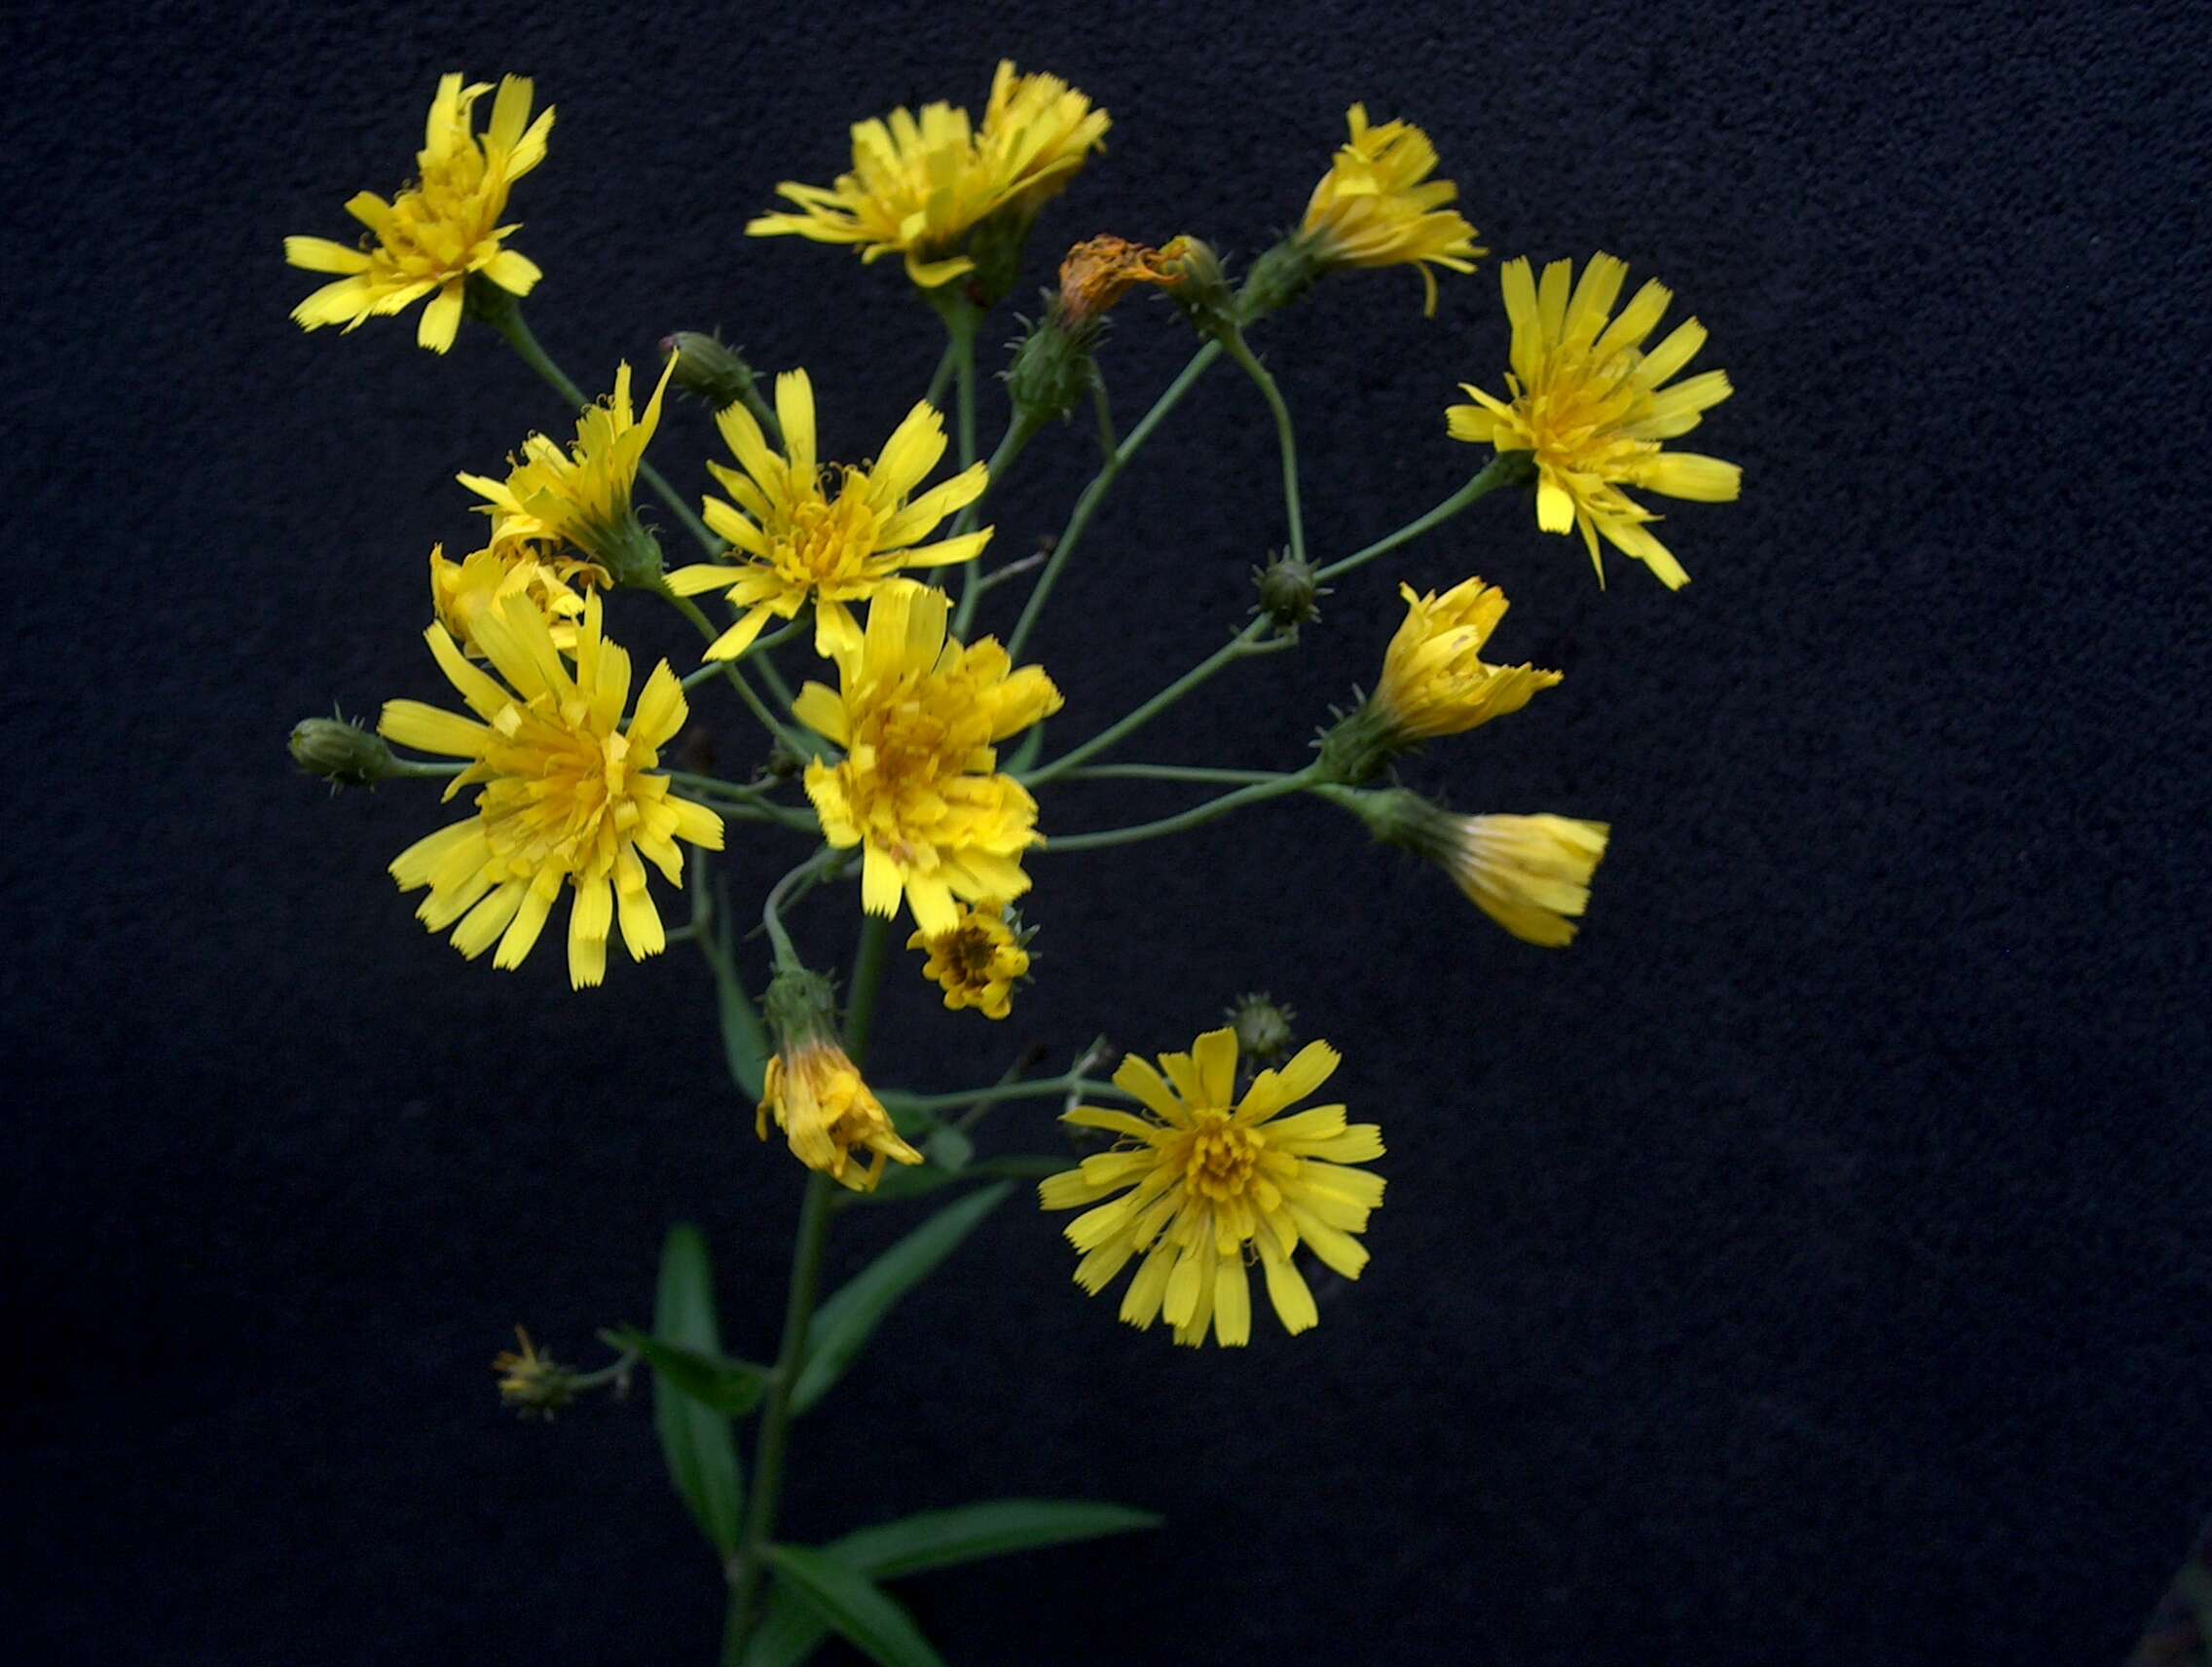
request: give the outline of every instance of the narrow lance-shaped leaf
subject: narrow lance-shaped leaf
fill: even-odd
[[[934,1271],[1011,1190],[1011,1182],[998,1182],[946,1206],[891,1246],[825,1303],[814,1317],[806,1361],[793,1393],[793,1408],[801,1413],[816,1403],[839,1378],[900,1298]]]
[[[1153,1513],[1099,1501],[1008,1500],[987,1501],[916,1515],[856,1531],[823,1550],[863,1575],[878,1579],[924,1572],[1024,1550],[1158,1526],[1161,1519]],[[778,1585],[750,1646],[742,1667],[800,1667],[830,1631],[812,1607],[795,1599]]]
[[[769,1546],[767,1554],[785,1588],[828,1625],[881,1667],[943,1667],[943,1662],[905,1610],[865,1576],[823,1551],[798,1546]]]
[[[734,1549],[739,1537],[742,1496],[731,1422],[655,1373],[655,1424],[673,1482],[706,1536],[725,1556]],[[720,1352],[709,1259],[703,1237],[690,1224],[677,1224],[664,1243],[655,1307],[655,1337],[715,1356]]]
[[[730,1417],[746,1415],[760,1400],[766,1388],[767,1368],[675,1343],[629,1328],[606,1334],[620,1346],[637,1352],[664,1380],[712,1410]]]

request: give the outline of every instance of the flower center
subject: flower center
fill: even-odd
[[[1264,1139],[1258,1132],[1235,1126],[1226,1111],[1198,1110],[1194,1113],[1196,1130],[1186,1166],[1186,1182],[1194,1191],[1206,1198],[1218,1201],[1240,1197],[1247,1190]]]
[[[628,739],[620,734],[599,735],[531,726],[514,746],[488,759],[500,774],[487,788],[485,806],[493,846],[521,873],[549,869],[566,873],[602,874],[611,867],[618,831],[636,822],[638,813],[630,798]]]
[[[960,929],[953,935],[948,956],[964,983],[980,986],[988,982],[998,945],[987,933],[977,927],[968,926]]]
[[[793,580],[830,588],[863,577],[863,563],[874,550],[878,518],[866,501],[864,490],[855,490],[850,477],[834,501],[824,498],[818,485],[814,496],[797,505],[775,538],[774,558],[778,567]],[[832,600],[851,600],[832,591]]]

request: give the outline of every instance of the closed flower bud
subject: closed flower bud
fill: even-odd
[[[287,748],[295,762],[306,772],[331,783],[334,790],[349,786],[370,787],[397,772],[389,746],[372,731],[344,719],[342,714],[329,718],[310,718],[293,726]]]
[[[1237,1038],[1241,1058],[1257,1069],[1278,1065],[1290,1056],[1297,1036],[1292,1024],[1296,1014],[1288,1005],[1275,1003],[1264,992],[1251,992],[1240,997],[1226,1012]]]
[[[1161,250],[1159,264],[1165,279],[1163,286],[1198,333],[1210,338],[1229,334],[1236,328],[1239,303],[1231,290],[1218,256],[1204,241],[1187,235],[1174,238]]]
[[[1272,559],[1265,569],[1254,569],[1254,578],[1260,597],[1259,610],[1278,627],[1287,630],[1318,619],[1317,599],[1328,590],[1317,582],[1318,570],[1310,562],[1285,554]]]
[[[663,356],[675,355],[674,383],[678,389],[697,397],[717,411],[746,399],[755,390],[756,373],[738,351],[722,343],[717,335],[682,330],[664,338],[660,344]]]
[[[1045,315],[1014,346],[1014,356],[1004,378],[1019,420],[1034,427],[1068,417],[1089,389],[1093,378],[1090,350],[1102,326],[1099,322],[1079,320],[1055,299],[1049,304]]]

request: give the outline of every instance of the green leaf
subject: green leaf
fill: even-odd
[[[718,965],[718,1011],[727,1068],[736,1087],[749,1103],[756,1103],[762,1094],[768,1042],[760,1019],[733,974]]]
[[[742,1494],[730,1419],[703,1404],[656,1372],[654,1419],[672,1480],[707,1537],[726,1556],[735,1548],[739,1537]],[[654,1333],[661,1340],[710,1355],[719,1354],[719,1338],[706,1243],[696,1228],[682,1222],[672,1228],[664,1244],[655,1307]]]
[[[668,1383],[715,1412],[733,1417],[745,1415],[759,1401],[766,1388],[767,1369],[754,1363],[734,1360],[719,1354],[655,1338],[631,1327],[608,1334],[622,1347],[637,1351]]]
[[[1041,1547],[1160,1526],[1158,1514],[1103,1501],[1014,1499],[985,1501],[913,1515],[848,1534],[827,1548],[840,1560],[872,1577],[887,1578]]]
[[[922,1513],[858,1531],[822,1549],[863,1575],[878,1579],[929,1571],[1023,1550],[1159,1526],[1160,1516],[1129,1507],[1094,1501],[1007,1500]],[[772,1589],[766,1610],[744,1657],[743,1667],[800,1667],[830,1631],[811,1608],[778,1588]]]
[[[823,1304],[813,1320],[806,1362],[793,1391],[793,1411],[807,1411],[837,1381],[898,1300],[938,1267],[1010,1191],[1012,1182],[1000,1181],[944,1207],[883,1253]]]
[[[944,1667],[941,1659],[904,1609],[865,1576],[822,1550],[772,1544],[766,1551],[785,1587],[805,1607],[881,1667]]]

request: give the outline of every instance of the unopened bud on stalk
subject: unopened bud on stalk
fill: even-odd
[[[1266,568],[1253,570],[1253,577],[1260,596],[1259,610],[1280,629],[1287,630],[1319,619],[1317,601],[1328,589],[1318,583],[1318,570],[1311,562],[1285,554],[1273,557]]]
[[[331,783],[334,791],[346,787],[371,787],[398,772],[389,746],[376,733],[347,720],[334,706],[334,718],[308,718],[294,725],[287,743],[291,758],[305,772]]]
[[[1328,268],[1308,239],[1293,235],[1263,253],[1254,263],[1235,300],[1235,316],[1240,323],[1251,323],[1271,315],[1302,298]]]
[[[1274,1003],[1266,992],[1253,992],[1241,996],[1225,1011],[1238,1041],[1240,1060],[1260,1069],[1274,1066],[1290,1056],[1297,1037],[1293,1025],[1295,1012],[1286,1004]]]
[[[756,374],[739,351],[724,344],[717,335],[682,330],[664,338],[659,345],[664,357],[676,355],[675,385],[679,389],[699,398],[717,411],[749,398],[756,386]]]
[[[1455,815],[1408,789],[1377,792],[1328,791],[1326,796],[1358,814],[1380,840],[1410,850],[1442,868],[1465,897],[1514,937],[1540,946],[1563,947],[1572,941],[1588,903],[1591,881],[1609,840],[1608,824],[1552,815]]]
[[[1218,256],[1204,241],[1187,235],[1176,237],[1161,252],[1160,264],[1168,293],[1198,334],[1211,338],[1228,335],[1237,328],[1238,303],[1231,290]]]
[[[1076,320],[1055,298],[1049,302],[1045,315],[1015,343],[1013,360],[1004,377],[1019,419],[1034,428],[1068,417],[1088,392],[1093,376],[1090,350],[1103,324]]]

